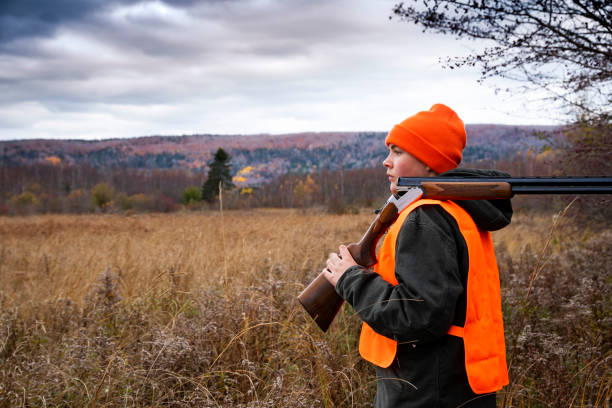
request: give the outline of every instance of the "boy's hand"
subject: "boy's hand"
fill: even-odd
[[[339,248],[339,254],[333,253],[330,254],[326,262],[327,267],[323,269],[325,278],[335,287],[339,279],[346,270],[352,266],[358,265],[355,261],[345,245],[341,245]]]

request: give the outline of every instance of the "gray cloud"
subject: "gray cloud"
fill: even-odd
[[[60,0],[48,1],[26,0],[4,0],[0,6],[0,42],[5,43],[23,37],[39,37],[51,35],[57,27],[67,22],[83,19],[97,10],[104,8],[109,2],[102,0]]]
[[[165,82],[158,91],[159,95],[181,97],[183,91],[192,93],[194,84],[214,92],[216,82],[228,86],[249,78],[255,81],[293,78],[334,65],[333,56],[317,49],[327,44],[350,43],[358,33],[364,33],[363,22],[342,14],[324,2],[303,2],[301,7],[296,7],[297,2],[280,2],[264,8],[255,2],[181,2],[172,2],[194,6],[189,9],[175,9],[162,2],[137,3],[133,1],[113,2],[113,7],[102,6],[100,2],[90,1],[79,10],[65,16],[63,28],[59,21],[55,35],[42,39],[22,39],[14,41],[12,57],[4,70],[0,71],[0,78],[10,82],[14,92],[7,91],[2,99],[16,98],[21,91],[26,99],[36,95],[43,100],[47,94],[54,98],[57,90],[62,89],[62,94],[80,102],[103,97],[110,102],[142,97],[152,98],[138,85],[153,77]],[[59,14],[73,2],[64,0],[54,12]],[[88,89],[94,79],[100,84],[100,89]],[[194,82],[184,87],[178,81],[189,78]],[[245,88],[258,87],[250,82]]]
[[[38,37],[52,35],[55,29],[64,24],[85,19],[94,14],[107,11],[117,7],[142,3],[144,0],[55,0],[51,1],[43,0],[3,0],[0,4],[0,44],[23,37]],[[165,3],[175,7],[190,7],[203,1],[200,0],[164,0]],[[207,1],[211,4],[230,0]]]
[[[465,45],[444,37],[424,36],[412,26],[387,19],[395,0],[230,0],[208,1],[184,0],[163,1],[111,0],[8,0],[0,8],[0,138],[33,137],[100,137],[133,136],[155,133],[192,133],[196,132],[243,133],[331,130],[384,130],[410,112],[440,101],[465,106],[464,112],[476,118],[484,112],[495,119],[486,118],[478,121],[502,121],[503,115],[486,107],[501,105],[491,91],[476,85],[477,72],[444,72],[437,64],[438,57],[465,52]]]

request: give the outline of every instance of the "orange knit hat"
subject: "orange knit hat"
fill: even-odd
[[[452,109],[442,104],[435,104],[427,111],[421,111],[393,127],[387,136],[385,141],[386,145],[393,144],[410,153],[437,173],[441,173],[457,167],[462,158],[462,151],[466,143],[466,136],[464,123]]]

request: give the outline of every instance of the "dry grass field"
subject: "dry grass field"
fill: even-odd
[[[327,334],[322,334],[297,303],[296,296],[321,269],[328,253],[340,244],[357,241],[375,216],[370,212],[344,216],[291,210],[255,210],[157,215],[58,215],[0,218],[0,407],[116,406],[135,407],[363,407],[370,406],[376,385],[372,369],[359,358],[356,348],[359,320],[346,306]],[[498,394],[500,407],[607,407],[612,379],[611,228],[590,232],[573,227],[570,219],[563,219],[552,234],[553,214],[516,214],[512,226],[494,234],[500,264],[511,384]]]

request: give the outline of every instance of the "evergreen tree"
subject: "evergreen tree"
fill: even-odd
[[[223,190],[229,190],[235,186],[232,182],[232,177],[230,173],[230,156],[220,147],[215,154],[213,160],[209,165],[210,168],[207,179],[202,186],[202,199],[208,202],[213,202],[219,193],[219,183],[222,183]]]

